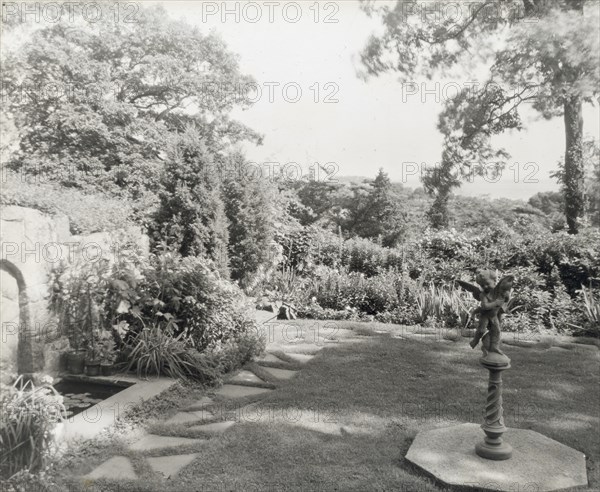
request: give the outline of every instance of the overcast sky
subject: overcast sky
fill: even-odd
[[[424,88],[417,82],[418,94],[409,94],[411,88],[403,88],[393,74],[363,82],[356,74],[360,67],[358,55],[370,34],[379,28],[375,20],[368,18],[359,8],[357,1],[345,0],[337,2],[251,2],[250,7],[244,2],[168,2],[163,4],[173,18],[182,18],[206,30],[215,29],[239,56],[242,71],[255,77],[262,91],[253,107],[243,112],[237,112],[235,117],[266,136],[262,147],[247,147],[247,155],[258,163],[271,162],[308,164],[333,162],[339,169],[339,175],[373,177],[380,166],[396,181],[404,180],[410,186],[419,186],[418,174],[412,162],[431,166],[440,160],[442,137],[436,129],[437,115],[441,110],[443,97],[453,95],[453,87],[429,81]],[[479,179],[462,187],[459,193],[526,198],[539,191],[558,188],[548,175],[564,152],[563,120],[541,121],[531,114],[525,118],[527,130],[500,137],[497,141],[512,154],[511,165],[496,184]],[[599,137],[598,110],[590,107],[585,110],[585,133]]]

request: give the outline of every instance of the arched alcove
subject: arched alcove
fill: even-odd
[[[3,273],[3,298],[6,293],[11,291],[16,283],[18,306],[18,320],[16,324],[12,315],[8,315],[11,319],[2,319],[2,351],[13,350],[15,345],[17,346],[17,370],[19,374],[36,372],[43,364],[43,360],[36,360],[34,346],[36,339],[34,329],[31,324],[29,301],[26,282],[20,269],[8,260],[0,259],[0,269]],[[11,296],[7,295],[2,301],[8,303],[12,301]],[[3,359],[11,359],[11,354],[3,354]],[[17,337],[17,343],[15,344],[12,337]],[[10,312],[10,305],[6,312]]]

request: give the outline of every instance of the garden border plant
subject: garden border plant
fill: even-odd
[[[373,319],[410,325],[428,323],[470,327],[469,302],[461,293],[454,292],[454,279],[475,274],[478,269],[492,268],[515,275],[516,282],[506,326],[507,331],[600,335],[594,320],[596,293],[600,285],[600,231],[587,229],[575,236],[560,232],[541,234],[524,223],[515,225],[514,232],[507,226],[458,231],[453,230],[427,231],[418,239],[397,249],[384,247],[360,238],[345,238],[326,231],[320,231],[314,226],[278,231],[278,241],[285,246],[283,264],[293,271],[286,276],[294,279],[294,285],[287,290],[301,317],[328,319]],[[277,281],[263,284],[263,293],[272,298],[278,295]]]
[[[62,327],[69,327],[70,338],[77,347],[86,344],[88,359],[95,359],[97,372],[86,370],[90,376],[100,371],[102,359],[117,360],[117,367],[134,371],[141,377],[166,375],[177,378],[189,378],[209,382],[217,381],[223,372],[237,368],[255,354],[260,353],[264,345],[258,336],[258,331],[248,311],[253,308],[240,289],[220,277],[214,270],[210,261],[197,257],[185,257],[165,246],[145,260],[134,248],[121,248],[116,258],[92,264],[64,264],[54,272],[53,308],[59,313]]]
[[[66,417],[66,410],[62,403],[62,398],[53,387],[51,378],[43,377],[37,386],[31,379],[25,379],[21,374],[12,385],[2,385],[0,393],[0,477],[6,479],[23,470],[33,473],[39,472],[44,466],[53,442],[52,430],[59,421]]]

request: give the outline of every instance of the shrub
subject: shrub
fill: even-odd
[[[404,304],[394,309],[375,315],[375,320],[384,323],[391,323],[405,325],[413,325],[420,322],[420,316],[419,311],[416,305],[412,303],[408,304]]]
[[[364,319],[361,315],[362,313],[355,309],[349,308],[342,310],[337,310],[328,308],[324,308],[315,302],[312,302],[306,305],[302,305],[297,309],[298,317],[307,319],[330,320],[350,320],[357,321]]]
[[[307,265],[313,261],[312,257],[317,249],[319,243],[318,239],[320,232],[317,228],[312,226],[307,228],[295,227],[289,227],[282,230],[276,229],[274,235],[275,241],[282,247],[285,265],[298,271],[303,271]]]
[[[54,474],[45,468],[44,470],[34,473],[24,470],[18,472],[5,481],[0,479],[0,489],[4,492],[53,492],[62,488],[56,483]]]
[[[282,246],[286,264],[305,274],[313,273],[311,268],[321,265],[334,269],[342,269],[352,272],[362,273],[367,276],[374,276],[391,269],[400,270],[403,264],[404,252],[399,249],[380,246],[370,240],[356,237],[345,239],[331,232],[311,226],[299,230],[295,229],[285,232],[277,231],[276,236],[278,243]]]
[[[528,234],[514,241],[510,252],[506,254],[506,267],[533,267],[538,273],[548,276],[552,275],[555,268],[559,275],[555,278],[562,282],[570,296],[575,296],[581,285],[588,285],[600,276],[600,232],[592,228],[582,230],[580,234],[572,235],[563,232],[541,235]]]
[[[250,322],[247,326],[247,331],[240,333],[224,342],[217,344],[209,349],[207,353],[210,357],[219,361],[219,365],[223,374],[235,370],[259,355],[264,352],[266,341],[264,337],[259,335],[255,325]]]
[[[84,348],[90,341],[95,330],[102,329],[111,330],[126,313],[128,309],[140,300],[139,286],[142,279],[142,272],[148,268],[146,261],[135,245],[123,243],[117,254],[108,258],[102,258],[94,262],[87,261],[80,255],[72,262],[62,262],[53,269],[50,280],[53,287],[50,302],[52,310],[58,314],[61,332],[68,335],[72,346],[76,348]]]
[[[324,233],[319,236],[319,242],[314,249],[314,262],[333,268],[343,268],[351,272],[361,273],[370,277],[383,273],[391,269],[398,270],[402,268],[404,255],[402,250],[380,246],[367,239],[359,238],[351,238],[343,241],[337,235]]]
[[[62,398],[54,389],[49,379],[44,381],[38,387],[31,381],[24,382],[23,376],[19,376],[12,386],[2,386],[0,396],[0,477],[7,478],[22,470],[37,472],[43,468],[52,443],[52,429],[59,420],[67,414],[62,402]]]
[[[210,263],[199,257],[182,257],[176,253],[166,251],[154,257],[149,268],[144,272],[145,278],[140,288],[141,294],[141,311],[146,320],[161,319],[168,321],[173,320],[176,334],[183,333],[191,340],[197,350],[201,350],[216,342],[226,340],[244,331],[247,320],[246,312],[250,305],[239,288],[223,279],[211,269]]]
[[[335,319],[351,319],[362,316],[372,316],[381,321],[400,323],[442,322],[447,326],[465,326],[470,320],[470,311],[478,304],[467,294],[447,287],[454,279],[474,275],[479,268],[492,268],[514,275],[516,280],[509,312],[515,316],[506,316],[504,326],[507,331],[527,331],[552,330],[556,332],[582,331],[588,325],[585,299],[578,289],[583,284],[597,289],[600,272],[600,233],[591,229],[583,230],[576,236],[560,233],[552,234],[547,231],[542,234],[533,226],[523,223],[512,226],[503,224],[472,230],[426,231],[421,238],[404,246],[404,250],[384,248],[365,239],[343,239],[327,231],[313,231],[306,235],[314,243],[304,248],[305,267],[297,270],[295,295],[300,317]]]
[[[212,346],[201,352],[194,350],[188,350],[187,354],[190,367],[189,377],[207,384],[214,384],[220,381],[222,375],[229,372],[236,370],[251,360],[264,352],[265,346],[265,341],[264,337],[259,336],[258,333],[248,326],[248,331],[238,334],[224,342],[219,342]]]
[[[473,257],[479,241],[478,237],[459,232],[454,229],[449,230],[431,231],[428,229],[419,242],[422,249],[432,258],[447,260],[462,259],[469,259]]]
[[[134,225],[134,205],[126,200],[110,198],[97,193],[85,193],[77,189],[61,187],[55,184],[37,184],[29,183],[12,175],[3,186],[0,201],[2,205],[15,205],[33,208],[45,213],[66,215],[69,219],[71,233],[76,234],[87,234],[102,231],[121,229]]]
[[[362,313],[372,315],[393,309],[398,305],[398,294],[396,288],[398,274],[390,272],[371,277],[367,277],[362,273],[339,271],[324,267],[319,267],[312,278],[307,280],[301,288],[303,294],[300,305],[307,304],[309,299],[313,299],[320,307],[337,311],[356,309]]]
[[[252,296],[259,296],[264,294],[265,290],[272,288],[276,277],[281,271],[285,265],[282,246],[273,240],[268,244],[268,260],[262,263],[255,272],[251,273],[243,278],[239,280],[239,284],[246,294]]]
[[[69,333],[73,345],[81,346],[90,340],[93,330],[103,328],[108,330],[125,326],[129,327],[128,342],[147,326],[171,323],[174,335],[183,334],[196,349],[201,350],[213,343],[229,338],[244,330],[248,303],[240,289],[223,279],[213,271],[210,261],[194,257],[183,258],[177,253],[165,250],[147,260],[131,248],[123,247],[115,257],[91,263],[82,261],[74,264],[64,264],[54,272],[52,306],[60,315],[61,327]]]
[[[513,310],[518,312],[518,320],[521,325],[517,326],[514,320],[508,318],[504,326],[505,331],[538,331],[542,328],[552,330],[556,332],[572,331],[579,323],[581,319],[581,313],[578,313],[573,299],[567,294],[565,286],[552,275],[544,275],[530,267],[513,269],[516,279],[511,304]]]

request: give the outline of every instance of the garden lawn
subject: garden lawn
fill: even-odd
[[[222,435],[190,449],[200,455],[173,480],[161,480],[141,464],[140,456],[121,448],[122,454],[130,456],[143,480],[113,487],[108,483],[100,490],[183,491],[259,490],[310,491],[314,490],[361,491],[382,490],[425,491],[446,489],[407,462],[404,457],[416,433],[421,430],[467,422],[481,423],[487,387],[487,372],[477,363],[481,352],[470,349],[465,338],[452,341],[433,336],[420,339],[394,337],[403,328],[380,324],[388,333],[377,333],[379,325],[336,322],[346,341],[319,343],[322,347],[295,377],[251,406],[240,409],[237,403],[222,407],[223,415],[236,416],[238,423]],[[567,349],[542,345],[528,348],[505,345],[505,351],[512,361],[512,369],[504,373],[504,405],[506,426],[534,430],[585,453],[590,487],[582,490],[599,490],[600,484],[599,350],[596,346],[580,345]],[[103,452],[96,457],[92,455],[82,471],[86,473],[108,456]],[[285,323],[302,329],[304,335],[315,321]],[[280,330],[271,343],[282,344]],[[167,410],[174,406],[162,402]],[[184,429],[177,434],[187,435]]]

